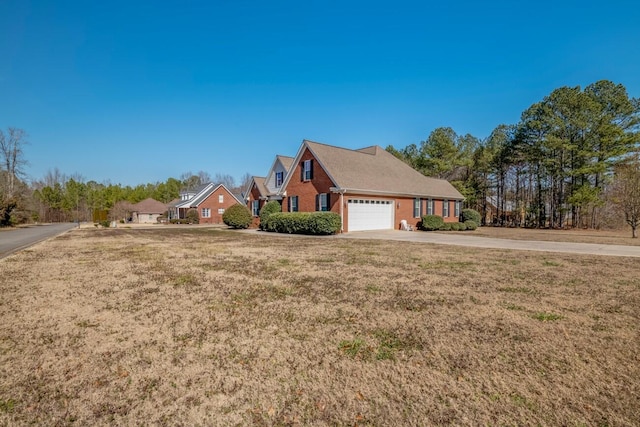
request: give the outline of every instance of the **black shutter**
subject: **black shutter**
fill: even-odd
[[[313,179],[313,162],[314,164],[313,160],[310,160],[310,176],[309,178],[310,180]]]
[[[315,199],[315,211],[319,211],[321,207],[320,204],[320,194],[316,194]]]
[[[332,193],[327,193],[326,196],[326,201],[327,209],[325,210],[329,211],[331,210],[330,195]]]
[[[288,197],[287,200],[287,212],[290,212],[291,210],[291,197]]]

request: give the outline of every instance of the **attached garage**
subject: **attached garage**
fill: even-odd
[[[378,230],[387,229],[394,229],[394,202],[391,200],[378,200],[353,198],[348,200],[348,231]]]

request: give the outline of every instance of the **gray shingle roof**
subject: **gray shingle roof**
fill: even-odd
[[[352,193],[359,191],[370,193],[442,198],[453,199],[460,199],[464,198],[448,181],[441,179],[426,177],[379,146],[372,146],[357,150],[346,149],[306,140],[302,143],[308,147],[332,179],[337,187]]]
[[[142,214],[160,214],[164,213],[167,209],[167,205],[160,202],[152,198],[148,198],[144,200],[137,203],[133,205],[133,211]]]

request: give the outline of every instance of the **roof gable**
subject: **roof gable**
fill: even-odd
[[[246,191],[245,192],[245,199],[248,200],[252,189],[256,187],[261,197],[267,197],[269,192],[265,185],[265,178],[261,177],[253,176],[250,181]]]
[[[282,190],[282,186],[278,187],[277,188],[275,184],[276,180],[275,176],[276,172],[283,172],[283,177],[286,177],[290,170],[293,164],[294,159],[295,158],[281,155],[277,155],[272,165],[264,179],[264,186],[266,190],[265,196],[277,194]]]
[[[209,183],[203,190],[197,194],[191,199],[187,201],[179,207],[189,207],[196,208],[209,197],[220,188],[224,189],[227,194],[235,199],[238,203],[242,204],[233,193],[231,193],[227,187],[222,184],[214,185],[213,183]]]

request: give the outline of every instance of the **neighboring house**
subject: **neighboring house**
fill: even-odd
[[[199,188],[197,192],[192,191],[181,193],[181,200],[169,208],[169,219],[184,219],[190,209],[197,209],[200,224],[219,224],[223,223],[222,216],[227,208],[235,204],[241,204],[243,203],[222,184],[217,184],[209,183]]]
[[[257,218],[262,207],[270,200],[278,200],[282,205],[282,196],[281,192],[284,181],[293,164],[294,158],[280,155],[277,155],[265,178],[253,176],[248,187],[245,191],[245,202],[254,217],[253,226],[257,226],[259,222]]]
[[[131,221],[135,223],[157,223],[159,217],[167,211],[167,205],[160,202],[152,198],[148,198],[132,206],[132,212]]]
[[[253,180],[247,202],[251,210],[251,203],[266,195],[260,193],[265,190],[267,199],[280,199],[283,211],[332,211],[341,215],[343,232],[365,230],[398,229],[402,220],[415,227],[423,215],[430,214],[442,216],[446,222],[458,222],[463,197],[448,181],[424,176],[379,146],[372,146],[357,150],[352,150],[304,140],[275,196],[269,194],[266,184],[262,191],[258,181]]]

